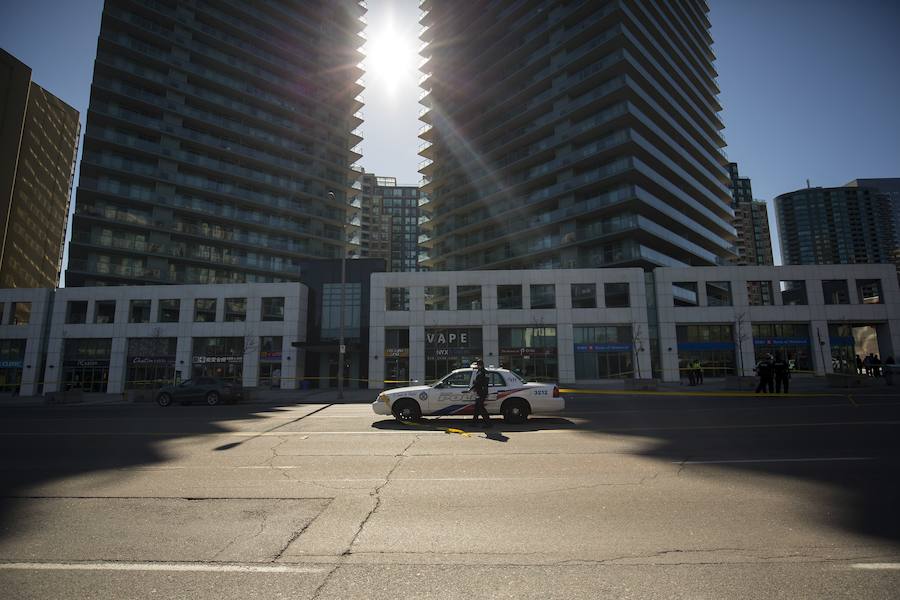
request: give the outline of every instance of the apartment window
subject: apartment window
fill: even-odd
[[[322,309],[321,338],[326,339],[338,339],[341,335],[340,329],[341,321],[341,307],[343,307],[344,338],[360,338],[362,303],[361,283],[344,283],[342,298],[342,284],[324,284],[322,296]]]
[[[11,325],[26,325],[30,323],[31,306],[31,302],[13,302],[11,309]]]
[[[805,280],[785,280],[780,282],[780,289],[783,305],[808,305]]]
[[[246,321],[246,312],[247,302],[246,298],[225,298],[224,322],[242,322]],[[215,317],[214,313],[215,309],[213,308],[213,321]]]
[[[284,321],[284,297],[271,297],[262,299],[262,321]]]
[[[530,284],[531,309],[555,309],[555,284]]]
[[[445,286],[426,286],[424,289],[424,302],[426,311],[449,310],[449,287]]]
[[[850,304],[848,284],[846,280],[823,280],[822,285],[825,305]]]
[[[858,296],[861,303],[866,304],[883,304],[884,300],[882,291],[881,282],[879,279],[856,280]]]
[[[163,299],[159,301],[158,312],[158,321],[164,323],[172,323],[179,322],[180,318],[180,299]]]
[[[747,287],[748,301],[750,306],[769,306],[774,305],[774,299],[772,281],[747,281]]]
[[[477,285],[469,286],[457,286],[457,310],[481,310],[482,306],[482,295],[481,286]]]
[[[215,322],[216,318],[216,299],[209,299],[199,298],[194,300],[194,322]]]
[[[698,301],[697,282],[673,282],[673,291],[674,305],[677,307],[695,307],[699,305]]]
[[[605,304],[607,308],[622,308],[630,306],[629,287],[629,283],[604,283]]]
[[[87,322],[87,311],[88,301],[67,301],[66,322],[68,324],[83,324]]]
[[[572,308],[597,308],[596,284],[592,283],[587,283],[579,284],[571,284]]]
[[[497,300],[499,309],[522,309],[522,285],[497,285]]]
[[[142,299],[140,300],[131,300],[129,308],[129,323],[150,323],[151,304],[151,300],[147,299]]]
[[[707,305],[711,307],[720,306],[732,306],[732,299],[730,282],[706,282]]]
[[[113,323],[115,318],[116,302],[115,300],[101,300],[95,302],[95,313],[94,322],[98,324],[104,324]]]
[[[391,311],[409,311],[409,288],[394,288],[390,287],[386,289],[386,310]]]

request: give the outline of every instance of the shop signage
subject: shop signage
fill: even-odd
[[[194,356],[192,360],[193,364],[239,364],[243,362],[243,357],[239,355],[228,355],[224,356]]]
[[[598,343],[594,344],[575,344],[575,352],[590,352],[599,353],[622,352],[629,352],[632,348],[631,344],[627,343]]]
[[[462,346],[464,347],[468,345],[468,332],[464,331],[460,332],[452,332],[426,333],[426,343],[430,345],[437,345]]]
[[[735,346],[734,342],[714,342],[692,342],[678,343],[678,347],[679,351],[692,351],[715,350],[722,350],[726,351],[730,350],[734,350]]]
[[[0,361],[0,368],[22,368],[23,361],[19,360],[8,360],[4,361]]]
[[[282,353],[279,351],[260,351],[260,361],[267,361],[280,362],[282,359]]]
[[[133,357],[129,357],[129,364],[134,365],[171,365],[175,363],[175,356],[135,356]]]
[[[67,360],[63,362],[63,367],[109,367],[109,360],[91,359],[79,359],[77,360]]]
[[[390,358],[409,357],[409,348],[386,348],[384,352],[386,358]]]
[[[759,346],[809,346],[809,338],[764,338],[762,339],[754,339],[754,345]]]
[[[505,355],[514,355],[538,357],[556,356],[556,347],[543,347],[539,348],[531,347],[500,347],[500,354]]]

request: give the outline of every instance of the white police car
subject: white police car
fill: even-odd
[[[398,420],[414,420],[423,416],[462,415],[473,415],[476,394],[469,391],[475,374],[475,368],[456,369],[433,385],[423,385],[384,390],[373,404],[374,413],[381,415],[392,415]],[[486,369],[489,383],[489,394],[484,405],[490,414],[502,414],[507,423],[523,423],[531,413],[559,412],[565,408],[565,401],[555,384],[527,382],[517,374],[506,369],[490,367]]]

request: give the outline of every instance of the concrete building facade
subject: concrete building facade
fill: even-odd
[[[753,199],[751,182],[750,178],[740,176],[737,163],[729,163],[728,167],[731,180],[731,188],[733,200],[734,217],[734,225],[737,237],[735,243],[736,257],[731,263],[738,265],[773,265],[774,261],[766,202]]]
[[[345,256],[357,237],[358,182],[351,165],[360,156],[354,149],[359,142],[360,71],[364,3],[352,0],[315,3],[273,2],[137,2],[130,0],[105,1],[94,71],[67,273],[67,285],[188,284],[297,281],[299,260]]]
[[[79,112],[31,80],[31,69],[4,51],[0,49],[0,287],[40,288],[58,286],[60,278],[65,236],[80,129]]]
[[[719,152],[724,145],[705,0],[676,3],[607,1],[561,3],[549,1],[448,3],[424,0],[422,88],[423,191],[430,200],[425,206],[423,267],[439,271],[470,270],[718,265],[733,257],[734,226],[726,158]]]

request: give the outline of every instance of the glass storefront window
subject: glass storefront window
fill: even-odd
[[[260,336],[260,343],[258,377],[260,387],[280,388],[282,384],[281,376],[282,372],[282,356],[283,336]]]
[[[73,338],[65,340],[63,352],[62,389],[67,390],[80,389],[86,392],[99,393],[106,393],[109,373],[109,362],[111,347],[111,338]]]
[[[630,306],[629,291],[629,285],[626,281],[621,283],[604,283],[605,306],[608,308],[622,308]]]
[[[855,340],[852,326],[847,323],[841,323],[839,324],[829,324],[828,328],[830,341],[832,366],[833,372],[840,373],[856,374]]]
[[[340,338],[341,292],[341,284],[324,284],[323,289],[321,335],[322,339],[336,339]],[[343,300],[344,326],[344,338],[360,339],[361,316],[362,310],[361,297],[362,291],[360,283],[345,283],[344,288]]]
[[[782,304],[786,306],[789,305],[808,305],[806,286],[806,282],[802,280],[785,280],[780,282],[780,290],[782,298]]]
[[[522,309],[522,285],[497,285],[497,295],[498,309]]]
[[[823,280],[822,287],[824,297],[824,301],[826,305],[850,304],[848,284],[846,280]]]
[[[162,299],[159,301],[158,312],[158,321],[162,323],[174,323],[179,322],[180,316],[180,299]]]
[[[611,325],[583,325],[573,327],[574,343],[575,373],[576,380],[585,380],[631,378],[633,373],[632,331],[631,326]]]
[[[435,381],[455,369],[470,366],[473,361],[483,357],[482,336],[482,328],[425,328],[426,381]]]
[[[718,282],[706,282],[707,305],[711,307],[722,306],[732,306],[731,283],[727,281],[722,281]]]
[[[131,300],[129,308],[129,323],[150,323],[151,305],[151,300],[147,299],[142,299],[140,300]]]
[[[502,327],[498,329],[500,352],[500,365],[518,373],[527,380],[555,382],[558,378],[557,333],[555,327]]]
[[[748,301],[750,306],[770,306],[774,305],[774,297],[772,283],[771,281],[747,281],[747,287]]]
[[[25,351],[27,340],[23,339],[2,339],[0,342],[0,393],[8,393],[12,394],[20,391]]]
[[[152,389],[171,384],[175,381],[175,366],[177,338],[149,337],[151,338],[129,338],[127,349],[127,371],[125,385],[125,389]]]
[[[808,323],[758,323],[752,325],[752,332],[754,347],[755,359],[758,363],[764,356],[770,354],[774,357],[782,356],[789,362],[792,370],[803,371],[813,371],[811,347]]]
[[[240,382],[242,378],[243,360],[247,348],[243,337],[210,337],[206,338],[193,338],[192,361],[192,377],[212,377]]]
[[[272,297],[270,298],[262,298],[262,321],[284,321],[284,297]]]
[[[530,307],[533,309],[552,309],[556,307],[555,298],[555,284],[530,284]]]
[[[449,310],[449,287],[445,286],[425,286],[424,291],[424,306],[426,311]]]
[[[733,335],[733,328],[731,324],[693,324],[676,326],[679,366],[683,373],[690,362],[699,359],[705,375],[713,377],[721,377],[735,374],[735,343]]]
[[[572,308],[597,308],[597,303],[596,283],[589,283],[577,284],[571,284]]]
[[[95,313],[94,322],[98,324],[108,324],[114,322],[116,306],[116,300],[99,300],[95,302]]]
[[[457,310],[482,310],[482,297],[481,286],[476,285],[470,286],[457,286]]]
[[[397,387],[409,385],[409,329],[385,329],[385,336],[384,355],[385,361],[385,387]]]
[[[216,318],[216,299],[198,298],[194,302],[194,322],[215,322]]]
[[[388,287],[386,290],[386,311],[409,311],[409,288],[396,288]]]

